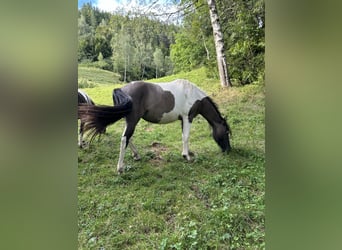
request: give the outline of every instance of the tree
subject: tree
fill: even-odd
[[[79,42],[78,47],[78,61],[80,61],[88,59],[92,60],[93,56],[94,49],[93,48],[93,40],[91,32],[91,27],[87,24],[86,19],[86,18],[82,13],[78,20],[78,38]]]
[[[171,59],[174,65],[175,72],[185,71],[189,71],[195,67],[201,65],[205,51],[203,48],[201,43],[199,43],[194,39],[192,39],[190,32],[185,31],[176,35],[176,43],[171,45]]]
[[[215,44],[216,54],[218,68],[221,85],[225,87],[230,87],[232,86],[229,75],[227,62],[225,54],[225,49],[223,35],[220,24],[219,19],[218,13],[215,0],[207,0],[207,4],[209,8],[209,12],[214,40]],[[201,1],[195,0],[182,0],[180,4],[184,7],[179,9],[186,14],[190,13],[197,9],[201,8],[203,6]],[[206,55],[209,61],[210,53],[206,43],[206,40],[202,32],[199,32],[200,39],[196,39],[195,43],[199,43],[203,44],[204,49],[206,53]],[[158,1],[153,1],[151,6],[156,4]],[[179,49],[182,47],[175,47]]]
[[[106,21],[103,18],[101,22],[99,25],[98,25],[95,31],[95,54],[97,54],[97,55],[101,52],[104,58],[108,58],[112,56],[112,49],[110,45],[110,42],[112,38],[112,33],[108,26]]]
[[[164,56],[161,49],[160,48],[156,48],[155,52],[153,54],[153,61],[156,67],[156,76],[154,77],[158,78],[158,68],[159,70],[160,71],[161,71],[163,67],[164,63]]]
[[[222,13],[218,19],[214,19],[219,21],[222,41],[224,41],[224,47],[220,50],[226,59],[227,71],[230,82],[243,85],[255,82],[263,83],[264,75],[264,65],[265,43],[264,31],[265,23],[265,15],[264,0],[221,0],[216,2],[216,9],[218,13]],[[171,58],[174,65],[175,72],[182,70],[190,70],[205,64],[208,77],[219,77],[217,54],[216,51],[217,47],[214,41],[213,35],[217,33],[212,27],[211,18],[209,14],[209,6],[208,1],[182,0],[183,11],[182,28],[176,37],[176,43],[171,45]]]
[[[212,27],[213,31],[213,35],[215,43],[217,62],[219,73],[220,78],[221,86],[226,87],[230,87],[232,86],[228,72],[228,67],[225,54],[223,35],[220,24],[215,0],[207,0]]]
[[[127,73],[131,68],[131,62],[133,57],[134,51],[134,49],[131,44],[131,40],[129,35],[124,29],[112,39],[113,56],[113,60],[114,70],[118,73],[120,73],[122,77],[124,82],[126,82],[130,80]]]
[[[240,84],[243,85],[255,82],[259,82],[262,83],[264,79],[264,66],[265,44],[265,11],[264,0],[243,1],[229,0],[224,0],[217,3],[221,13],[226,13],[221,18],[221,26],[224,32],[225,41],[230,45],[227,49],[226,53],[229,64],[229,71],[231,79]]]

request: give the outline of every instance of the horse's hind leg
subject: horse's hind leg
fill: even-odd
[[[135,146],[132,141],[133,141],[132,138],[131,138],[129,142],[130,149],[132,150],[133,154],[134,161],[135,160],[137,161],[140,160],[141,158],[136,147]]]

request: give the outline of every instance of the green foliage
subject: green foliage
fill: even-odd
[[[163,75],[161,74],[164,70],[164,60],[165,62],[164,56],[161,49],[159,48],[157,48],[153,54],[153,60],[154,64],[156,67],[156,78],[158,78],[158,75]]]
[[[187,34],[183,33],[176,34],[176,43],[171,45],[171,59],[174,65],[174,69],[175,73],[182,71],[189,71],[194,68],[200,66],[203,59],[204,50],[203,46],[194,40],[190,38]]]
[[[176,36],[175,44],[171,44],[171,59],[174,64],[175,72],[188,71],[199,67],[206,64],[211,57],[216,58],[213,39],[208,10],[205,5],[199,2],[196,2],[194,8],[185,11],[184,23],[182,28]]]
[[[265,13],[263,0],[256,1],[250,1],[246,2],[240,1],[236,2],[229,16],[229,20],[236,20],[233,22],[229,22],[225,34],[230,45],[226,52],[229,63],[231,61],[230,70],[231,75],[234,80],[242,85],[258,81],[263,82],[264,71],[265,39],[264,29],[265,21],[264,17]],[[228,7],[221,7],[226,10]]]
[[[80,249],[265,249],[265,128],[264,123],[265,113],[264,104],[265,100],[264,87],[259,85],[221,89],[217,81],[206,77],[204,67],[195,71],[187,72],[152,81],[164,81],[180,78],[186,78],[194,82],[214,99],[223,115],[226,116],[233,131],[232,143],[233,149],[229,155],[222,154],[210,134],[209,126],[205,119],[199,116],[194,119],[191,130],[190,147],[195,154],[191,162],[186,162],[181,155],[182,144],[180,123],[160,125],[140,121],[134,135],[134,141],[142,158],[139,162],[134,161],[129,151],[125,154],[126,171],[121,175],[116,174],[116,165],[118,158],[120,140],[125,121],[120,121],[107,128],[107,132],[86,148],[78,151],[78,224],[79,228],[78,241]],[[112,105],[111,90],[121,85],[109,85],[103,84],[85,90],[97,104]],[[92,77],[99,78],[94,71]]]
[[[132,43],[132,42],[128,33],[125,29],[122,29],[119,33],[114,36],[112,41],[113,55],[113,61],[114,71],[122,76],[120,80],[123,81],[132,81],[131,77],[126,73],[131,72],[133,64],[131,63],[133,60],[134,53],[134,49]]]
[[[167,24],[155,19],[153,16],[135,15],[130,15],[130,13],[110,13],[102,12],[89,4],[85,4],[79,11],[79,16],[78,37],[79,41],[78,52],[78,59],[79,63],[87,63],[91,62],[93,67],[109,70],[117,73],[121,75],[121,81],[127,81],[145,79],[155,77],[157,69],[159,76],[163,76],[167,72],[172,72],[172,65],[169,60],[170,52],[170,46],[174,41],[174,34],[178,28],[172,24]],[[153,54],[156,50],[160,50],[165,61],[162,66],[154,64],[153,59]],[[103,56],[103,61],[98,60],[98,56],[101,52]]]
[[[184,16],[182,24],[178,26],[161,22],[154,17],[141,14],[119,13],[105,13],[87,3],[79,10],[78,31],[79,44],[78,49],[78,63],[92,63],[92,67],[113,71],[121,75],[121,80],[126,81],[155,78],[176,72],[189,71],[205,65],[207,69],[207,77],[218,78],[216,55],[208,9],[207,2],[187,0],[181,3],[189,7],[184,9]],[[264,83],[265,27],[265,13],[264,0],[249,1],[224,0],[216,2],[220,18],[221,28],[223,32],[229,73],[231,79],[235,85],[244,85],[250,83]],[[158,55],[159,59],[163,58],[163,63],[156,63],[154,56],[155,51],[162,52]],[[103,61],[97,60],[100,52],[103,56]]]
[[[217,6],[220,17],[221,30],[223,31],[229,75],[235,85],[244,85],[250,83],[264,83],[265,29],[265,17],[264,0],[248,1],[223,0],[217,2]],[[185,5],[189,5],[193,6],[186,14],[182,28],[176,38],[176,43],[171,46],[171,57],[176,72],[183,71],[188,71],[203,65],[208,69],[207,74],[210,77],[218,77],[216,54],[213,38],[212,29],[208,13],[208,6],[203,1],[181,1]]]

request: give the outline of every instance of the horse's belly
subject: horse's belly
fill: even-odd
[[[163,113],[159,115],[157,115],[154,113],[150,111],[148,112],[146,112],[142,118],[147,121],[153,123],[164,124],[172,122],[178,120],[179,116],[176,112],[171,111],[167,113]]]
[[[179,119],[179,115],[178,112],[170,111],[172,112],[164,113],[161,119],[158,123],[163,124],[169,123],[175,121]]]
[[[178,120],[182,117],[188,114],[189,111],[193,104],[191,101],[192,100],[181,100],[181,101],[176,99],[178,105],[175,105],[174,109],[169,112],[163,114],[159,122],[157,122],[163,124],[172,122]],[[180,105],[181,104],[183,105]]]

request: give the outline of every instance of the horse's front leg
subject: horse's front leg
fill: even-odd
[[[191,124],[189,121],[189,120],[188,116],[186,116],[182,118],[182,135],[183,147],[182,156],[189,161],[191,160],[189,152],[189,139]]]

